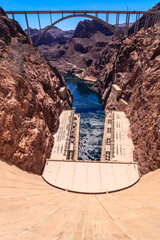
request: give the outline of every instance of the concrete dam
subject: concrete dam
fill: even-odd
[[[62,112],[60,116],[60,122],[58,131],[53,135],[55,140],[51,155],[49,159],[47,159],[45,167],[42,174],[43,179],[53,186],[60,188],[64,190],[82,193],[106,193],[124,189],[133,185],[139,180],[140,176],[138,163],[134,161],[134,145],[131,136],[130,123],[124,112],[118,111],[106,111],[104,124],[103,139],[102,143],[98,142],[95,146],[92,147],[93,151],[94,159],[87,159],[79,160],[79,153],[78,155],[79,147],[80,123],[81,114],[75,112],[75,110],[68,110]],[[121,95],[121,90],[117,85],[113,85],[112,90],[113,95],[116,97]],[[100,143],[101,155],[94,155],[95,150]],[[65,98],[65,89],[63,86],[60,90],[62,97]],[[90,106],[86,105],[86,110],[91,111],[96,114]],[[83,104],[85,106],[86,103],[79,99],[78,107]],[[92,94],[90,94],[86,101],[92,101]],[[85,83],[83,83],[83,93],[85,90]],[[89,139],[97,137],[95,136],[91,135]],[[91,131],[95,127],[91,125]],[[85,121],[90,121],[90,119],[85,119]],[[80,150],[83,151],[82,145]],[[87,146],[89,149],[89,142]],[[83,110],[82,112],[82,118],[83,116]],[[99,120],[96,124],[99,124]]]
[[[1,35],[5,34],[4,39],[8,44],[1,40],[2,79],[1,84],[2,93],[1,104],[4,108],[1,117],[4,124],[1,124],[1,135],[3,150],[0,159],[0,185],[1,189],[0,200],[0,240],[108,240],[119,239],[142,240],[160,240],[160,169],[152,168],[154,157],[158,163],[158,154],[150,159],[148,167],[149,173],[141,176],[139,169],[140,163],[142,173],[143,164],[147,164],[144,152],[155,153],[153,147],[158,146],[158,130],[155,126],[157,122],[153,123],[152,118],[159,119],[156,111],[158,105],[157,90],[159,75],[159,43],[157,38],[160,28],[156,23],[153,28],[149,25],[151,21],[159,21],[160,14],[158,10],[145,12],[133,11],[9,11],[7,14],[12,15],[13,21],[8,19],[0,7],[0,15]],[[30,14],[36,15],[41,32],[42,14],[46,14],[50,19],[50,24],[34,43],[35,46],[46,32],[58,22],[75,17],[87,17],[99,21],[113,30],[115,40],[121,42],[121,36],[117,32],[121,16],[126,17],[124,37],[129,34],[130,15],[134,15],[136,19],[133,30],[132,42],[122,49],[122,57],[131,49],[130,58],[118,59],[117,64],[127,64],[122,75],[116,70],[115,80],[109,87],[111,104],[116,101],[122,104],[122,108],[110,107],[109,100],[104,112],[101,102],[96,101],[88,87],[86,93],[82,86],[80,90],[81,94],[86,95],[78,110],[74,104],[80,100],[73,97],[73,109],[71,109],[72,96],[69,92],[69,84],[57,76],[57,72],[52,71],[47,63],[34,48],[30,33]],[[26,21],[28,33],[28,37],[22,34],[15,20],[18,16],[22,15]],[[17,142],[15,136],[21,137],[21,132],[25,134],[18,145],[22,147],[17,149],[17,155],[13,144]],[[116,21],[115,28],[110,27],[109,21],[113,13]],[[6,155],[12,151],[17,157],[16,161],[11,161]],[[126,87],[126,96],[132,91],[133,95],[130,102],[125,95],[124,85],[120,82],[121,78]],[[35,100],[35,106],[43,102],[43,107],[34,112],[33,100]],[[25,164],[26,152],[31,152],[32,148],[34,152]],[[24,105],[20,112],[16,106],[24,100]],[[129,72],[133,67],[131,57],[136,58],[134,71]],[[130,115],[124,107],[124,112],[120,110],[125,106],[131,107]],[[12,138],[8,138],[8,130],[13,130]],[[89,105],[90,111],[84,111],[85,104]],[[155,145],[150,145],[152,136],[157,137],[153,141]],[[146,123],[146,131],[140,131],[135,135],[138,129],[142,130]],[[150,91],[146,90],[146,98],[144,98],[144,89],[150,87]],[[138,145],[141,155],[136,156],[137,147]],[[57,21],[53,18],[57,14],[61,14]],[[142,24],[141,35],[136,34]],[[146,142],[148,143],[146,150],[142,149]],[[26,172],[15,166],[16,164],[26,170]],[[112,72],[113,67],[108,68],[108,73]],[[41,109],[44,113],[45,119],[42,119]],[[22,152],[25,143],[27,143],[26,150]],[[50,144],[44,156],[47,143]],[[50,108],[53,114],[47,115]],[[141,23],[141,16],[144,12],[143,21]],[[100,18],[104,13],[105,21]],[[156,134],[150,134],[153,128]],[[132,78],[137,84],[132,85]],[[141,64],[147,67],[142,70]],[[143,136],[141,144],[138,140]],[[73,94],[78,92],[75,87]],[[152,84],[148,85],[148,78]],[[46,83],[50,88],[46,90]],[[67,103],[66,93],[69,98]],[[134,115],[138,107],[138,113]],[[45,137],[41,138],[43,132]],[[140,73],[136,70],[140,68]],[[133,129],[133,119],[135,124]],[[47,93],[51,93],[52,97]]]
[[[160,235],[160,170],[150,173],[142,177],[138,183],[131,188],[118,192],[107,194],[92,195],[88,194],[81,194],[63,191],[53,187],[48,184],[39,176],[27,173],[14,166],[9,165],[0,160],[0,179],[1,195],[0,199],[1,203],[0,208],[0,239],[7,240],[18,240],[39,239],[48,240],[59,239],[64,240],[73,239],[77,240],[84,239],[98,239],[102,240],[111,239],[151,239],[158,240]]]

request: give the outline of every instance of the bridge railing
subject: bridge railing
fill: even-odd
[[[31,14],[37,15],[40,33],[41,31],[41,27],[40,14],[49,14],[50,16],[50,24],[52,25],[53,23],[52,16],[56,14],[61,14],[61,19],[68,19],[63,15],[69,14],[75,16],[84,16],[91,15],[94,19],[101,20],[98,16],[100,14],[105,14],[105,21],[108,25],[109,23],[109,16],[114,14],[115,16],[116,14],[116,20],[115,24],[111,23],[113,24],[111,25],[115,25],[115,29],[118,30],[119,23],[120,21],[120,16],[122,15],[126,15],[125,26],[128,34],[128,30],[130,25],[130,17],[131,15],[135,15],[136,16],[136,20],[134,28],[134,34],[138,33],[140,16],[145,15],[145,19],[144,26],[146,28],[148,28],[149,20],[150,20],[150,16],[153,15],[154,15],[156,19],[158,15],[159,17],[160,12],[158,11],[117,11],[111,10],[113,11],[103,10],[49,10],[45,11],[6,11],[6,14],[11,14],[13,19],[15,20],[15,15],[25,15],[25,18],[28,31],[28,36],[31,43],[32,43],[32,41],[30,33],[30,29],[28,19],[28,15]],[[59,20],[55,22],[60,22]]]

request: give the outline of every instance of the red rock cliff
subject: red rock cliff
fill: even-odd
[[[157,24],[147,30],[141,29],[135,37],[133,35],[126,39],[120,47],[119,52],[113,48],[113,52],[108,59],[100,77],[95,85],[101,93],[104,104],[108,109],[124,110],[127,114],[130,120],[134,143],[135,145],[135,160],[140,162],[141,173],[146,173],[152,170],[154,170],[160,167],[160,93],[160,34],[159,36],[160,28],[160,24]],[[116,100],[110,91],[112,83],[116,84],[123,90],[122,97],[128,104],[128,106]]]
[[[1,8],[0,10],[0,157],[8,162],[12,163],[25,170],[40,174],[43,168],[45,161],[45,159],[49,157],[54,141],[51,133],[57,130],[59,122],[59,116],[62,110],[71,108],[72,101],[72,97],[67,87],[67,95],[65,100],[60,99],[59,92],[60,87],[66,84],[62,76],[47,63],[36,48],[29,44],[27,37],[17,22],[8,18]]]

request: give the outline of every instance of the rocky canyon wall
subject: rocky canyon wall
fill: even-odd
[[[59,89],[66,84],[63,78],[54,68],[49,65],[36,48],[29,44],[27,37],[17,22],[8,18],[2,9],[0,9],[0,158],[1,158],[8,162],[16,165],[22,169],[38,174],[41,174],[45,161],[45,159],[49,157],[54,141],[53,135],[51,134],[57,130],[59,122],[59,115],[63,109],[70,109],[72,104],[72,96],[67,86],[67,92],[65,100],[60,98]]]
[[[97,67],[101,67],[101,61],[104,61],[104,67],[100,76],[94,87],[101,93],[103,102],[106,109],[122,110],[125,111],[130,120],[135,148],[135,152],[134,159],[140,163],[140,168],[142,173],[146,173],[152,170],[154,170],[160,167],[160,34],[159,36],[160,28],[160,24],[158,23],[146,30],[141,29],[136,36],[132,35],[128,38],[126,38],[121,46],[113,46],[112,50],[109,54],[104,52],[97,62]],[[117,84],[122,90],[122,97],[116,100],[111,90],[113,83]],[[124,103],[121,99],[125,100]]]

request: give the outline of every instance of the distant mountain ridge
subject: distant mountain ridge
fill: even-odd
[[[67,43],[72,37],[74,33],[74,30],[72,30],[64,31],[55,26],[51,27],[40,40],[37,45],[37,46],[44,45],[51,45],[57,43],[61,45]],[[39,36],[48,26],[40,30],[35,28],[34,29],[30,28],[30,33],[32,38],[33,44],[36,41]],[[28,34],[28,30],[26,28],[25,33]]]
[[[97,75],[97,71],[95,69],[94,63],[99,57],[107,46],[110,46],[112,39],[114,36],[113,32],[103,24],[97,21],[93,20],[85,20],[79,22],[75,30],[64,31],[54,26],[46,32],[44,36],[40,40],[37,45],[39,49],[43,55],[52,65],[57,67],[60,71],[68,73],[76,74],[77,76],[84,77],[88,75],[95,77]],[[30,31],[33,42],[40,36],[40,30],[34,29],[30,29]],[[118,30],[120,34],[124,35],[125,23],[119,25]],[[113,29],[117,26],[112,25]],[[41,31],[42,33],[48,26]],[[28,32],[26,29],[26,34]],[[129,24],[132,26],[132,23]],[[108,52],[110,48],[109,47]]]
[[[38,47],[39,49],[47,60],[61,71],[74,73],[84,72],[87,68],[91,66],[93,61],[98,58],[99,55],[109,43],[113,36],[113,32],[104,25],[94,20],[90,21],[91,20],[85,20],[79,22],[75,30],[64,31],[54,26],[50,29],[49,29],[38,43]],[[34,29],[30,29],[30,32],[34,43],[40,34],[40,30]],[[26,34],[29,33],[25,29]],[[46,29],[42,29],[42,33],[43,31]]]
[[[90,38],[92,35],[97,33],[98,31],[102,33],[106,36],[110,36],[113,35],[113,32],[104,25],[99,22],[98,22],[94,20],[90,21],[91,20],[83,20],[85,21],[80,21],[77,26],[74,33],[73,38]]]

